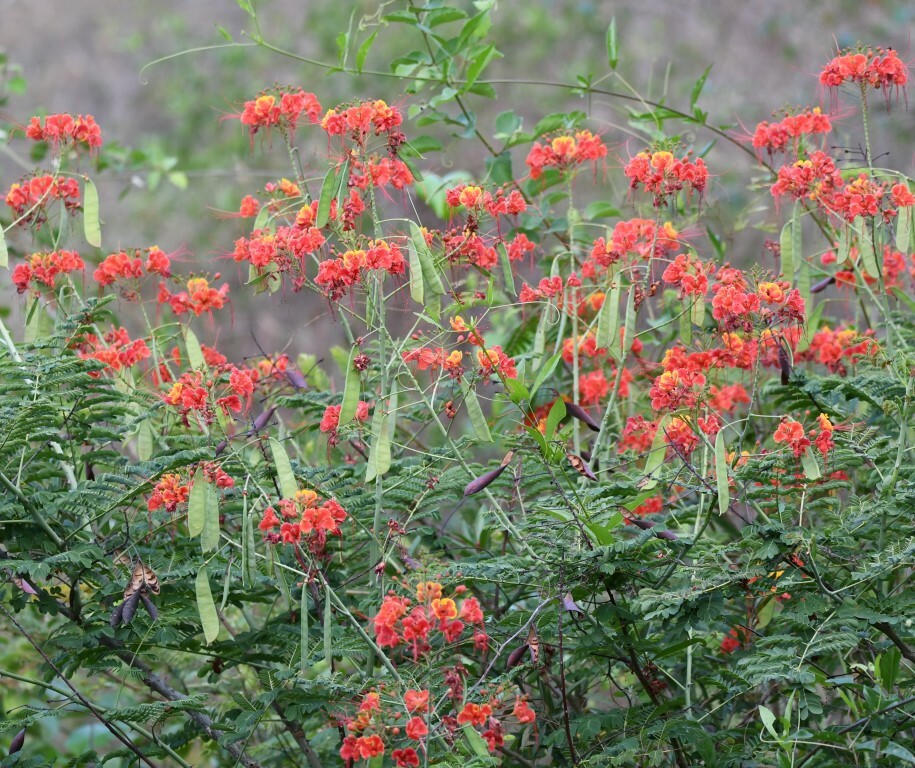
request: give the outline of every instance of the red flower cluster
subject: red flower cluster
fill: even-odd
[[[838,88],[846,82],[856,83],[888,91],[892,88],[903,88],[908,82],[908,71],[906,65],[899,58],[895,50],[879,48],[849,51],[834,58],[825,65],[819,76],[819,83],[828,88]]]
[[[335,434],[339,424],[339,418],[341,410],[341,405],[331,405],[326,407],[319,428],[321,432]],[[356,421],[364,422],[368,420],[369,414],[369,407],[367,403],[359,400],[354,417]]]
[[[369,135],[379,136],[385,133],[389,134],[389,145],[392,138],[397,143],[392,146],[393,150],[403,142],[402,134],[396,134],[394,130],[402,124],[403,118],[399,109],[390,106],[383,100],[357,102],[348,106],[342,105],[327,111],[321,122],[321,127],[331,136],[347,136],[362,147]]]
[[[271,265],[275,266],[276,271],[287,272],[296,267],[304,274],[306,257],[318,251],[326,242],[325,234],[319,229],[310,225],[301,227],[296,223],[293,227],[285,226],[277,227],[276,232],[266,229],[258,229],[253,231],[249,239],[241,238],[236,241],[232,258],[237,262],[248,261],[260,275]]]
[[[471,597],[463,599],[459,607],[454,597],[445,597],[441,583],[429,581],[418,584],[416,592],[416,604],[411,610],[412,600],[392,592],[386,595],[378,612],[372,620],[374,633],[380,647],[396,647],[402,643],[411,647],[414,661],[418,661],[421,656],[431,650],[430,633],[434,630],[440,634],[444,642],[451,643],[459,642],[467,624],[475,625],[474,644],[479,651],[488,648],[488,637],[484,631],[484,617],[478,599]],[[460,585],[454,592],[455,597],[464,593],[467,589]]]
[[[606,240],[602,237],[595,240],[590,255],[590,259],[583,264],[582,274],[585,278],[594,279],[600,276],[610,265],[626,259],[630,253],[639,259],[647,260],[664,256],[680,248],[679,234],[669,221],[657,228],[655,221],[648,219],[634,218],[616,223],[611,235]]]
[[[544,169],[555,168],[561,172],[568,171],[586,162],[599,160],[607,156],[607,149],[600,138],[587,130],[581,130],[572,135],[558,135],[545,144],[535,143],[531,149],[525,161],[530,169],[530,177],[535,180],[542,176]]]
[[[502,377],[515,379],[518,375],[515,360],[504,353],[501,346],[496,346],[486,349],[481,349],[477,351],[477,359],[480,364],[480,376],[488,376],[495,373]]]
[[[449,206],[453,208],[464,207],[477,216],[484,212],[494,218],[503,215],[515,216],[519,215],[527,210],[527,204],[518,190],[512,190],[507,196],[503,189],[498,189],[495,196],[478,186],[463,184],[446,191],[446,200]]]
[[[318,123],[322,108],[314,94],[298,89],[288,88],[275,88],[262,92],[253,100],[245,102],[242,113],[238,116],[242,124],[248,127],[251,138],[261,129],[279,128],[291,141],[294,136],[295,129],[304,113],[311,123]]]
[[[164,507],[167,512],[174,513],[179,505],[188,501],[190,490],[190,485],[182,482],[180,475],[176,473],[169,473],[163,475],[153,488],[153,492],[147,502],[147,508],[151,512]]]
[[[50,175],[40,175],[25,179],[12,185],[5,198],[5,202],[13,211],[21,224],[35,224],[39,226],[47,220],[47,206],[54,200],[63,201],[66,211],[73,213],[80,208],[79,186],[75,178],[63,178]]]
[[[431,370],[436,371],[443,369],[453,378],[458,379],[463,375],[464,370],[463,363],[463,352],[456,350],[449,353],[442,347],[432,348],[422,347],[403,352],[402,357],[405,363],[415,362],[419,371]]]
[[[788,115],[778,122],[772,123],[765,121],[758,124],[752,137],[752,145],[757,151],[765,149],[770,156],[775,153],[785,151],[792,143],[796,154],[799,148],[800,141],[806,136],[829,133],[832,129],[831,119],[818,108]]]
[[[277,509],[272,506],[266,507],[258,528],[266,533],[265,538],[270,543],[298,544],[304,541],[311,553],[317,557],[324,556],[328,535],[341,536],[340,524],[346,520],[347,513],[337,500],[329,499],[320,504],[318,494],[312,490],[298,490],[293,499],[284,499],[276,503],[281,516],[277,516]]]
[[[690,256],[683,254],[678,254],[664,272],[662,278],[665,282],[679,288],[680,298],[687,296],[705,296],[708,290],[708,276],[715,269],[711,263],[704,264],[697,259],[693,260]]]
[[[35,253],[28,257],[25,264],[17,265],[12,274],[12,279],[18,293],[23,293],[30,289],[40,291],[36,284],[40,284],[53,289],[56,278],[61,275],[84,269],[86,265],[76,251],[61,250],[47,253]]]
[[[713,315],[724,332],[740,328],[750,333],[755,323],[770,326],[775,322],[785,322],[802,323],[804,319],[805,304],[797,289],[789,289],[789,283],[762,282],[758,284],[756,292],[749,290],[743,275],[737,270],[725,267],[719,270],[717,277],[718,281],[712,286],[714,297],[712,301]]]
[[[691,160],[689,155],[679,159],[670,152],[665,150],[640,152],[625,165],[624,173],[630,180],[630,189],[637,189],[641,185],[654,196],[654,205],[659,208],[666,198],[684,189],[690,194],[694,191],[700,195],[704,192],[708,178],[708,170],[702,158]]]
[[[706,377],[698,371],[685,368],[666,370],[655,379],[649,392],[652,408],[657,411],[690,408],[696,404],[699,393],[697,389],[705,385]]]
[[[37,117],[32,117],[26,129],[26,137],[32,140],[46,142],[56,149],[69,144],[76,146],[82,144],[91,149],[96,149],[102,145],[101,129],[95,121],[92,115],[79,115],[74,118],[71,114],[64,114],[48,115],[43,121]]]
[[[363,271],[382,269],[390,275],[401,275],[405,273],[405,261],[398,245],[382,240],[368,242],[367,250],[361,249],[349,249],[336,259],[326,260],[320,263],[315,281],[317,285],[324,287],[327,296],[332,300],[338,300],[343,297],[350,286],[361,282]]]
[[[196,317],[205,312],[209,312],[223,308],[229,291],[229,284],[224,284],[218,289],[211,287],[207,279],[200,277],[188,279],[186,286],[187,290],[172,294],[164,283],[160,283],[157,301],[161,304],[168,303],[175,314],[179,316],[192,311]]]
[[[85,335],[79,345],[79,358],[98,360],[107,366],[106,371],[114,372],[132,367],[142,360],[150,357],[151,352],[146,343],[143,339],[130,340],[127,330],[122,327],[110,331],[106,333],[103,340],[92,334]],[[94,372],[97,377],[99,372]]]
[[[784,417],[776,430],[774,434],[774,442],[786,445],[792,449],[795,457],[799,458],[806,450],[811,445],[811,441],[807,438],[802,424],[789,417]]]
[[[202,372],[198,371],[184,373],[162,397],[165,403],[176,408],[187,426],[191,413],[206,424],[211,424],[215,417],[210,401],[211,395],[215,398],[215,404],[227,415],[231,412],[239,413],[246,409],[250,402],[256,377],[255,371],[240,369],[233,366],[229,370],[228,382],[225,382],[225,372],[219,370],[214,378],[205,380]]]
[[[816,198],[823,188],[828,189],[841,187],[844,182],[831,157],[822,151],[816,150],[810,154],[808,158],[799,160],[790,165],[782,166],[778,171],[777,181],[771,186],[771,194],[777,199],[785,195],[789,195],[795,199],[809,196]]]
[[[720,648],[723,653],[728,654],[732,653],[736,650],[745,646],[749,641],[749,636],[746,630],[742,627],[735,627],[730,630],[728,634],[720,644]]]
[[[135,250],[131,254],[123,250],[116,253],[109,254],[99,265],[93,273],[93,278],[102,286],[108,286],[119,280],[140,279],[144,274],[144,267],[147,274],[155,274],[166,278],[170,276],[171,261],[169,256],[156,246],[143,250]],[[142,257],[145,252],[145,265]]]
[[[374,155],[364,160],[353,160],[350,172],[350,183],[355,187],[364,191],[370,186],[380,188],[389,185],[398,191],[413,184],[414,178],[409,168],[403,161],[396,157],[379,157]]]
[[[865,357],[875,355],[879,350],[878,344],[872,337],[874,331],[867,331],[864,335],[852,328],[840,328],[833,330],[828,327],[823,327],[814,334],[809,346],[799,357],[805,360],[811,360],[823,364],[832,371],[843,375],[847,373],[846,364],[855,364]]]

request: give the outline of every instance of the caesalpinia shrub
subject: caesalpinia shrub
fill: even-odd
[[[432,5],[391,15],[428,44],[418,88],[433,94],[419,110],[409,98],[366,98],[332,106],[297,85],[270,87],[237,107],[253,152],[288,153],[290,176],[238,193],[238,210],[221,214],[219,262],[198,264],[174,244],[108,244],[101,235],[98,192],[85,172],[106,145],[92,116],[36,116],[14,135],[13,147],[38,141],[50,162],[8,187],[4,247],[25,319],[20,333],[0,325],[3,624],[31,659],[13,678],[22,701],[1,725],[15,735],[6,764],[37,765],[49,755],[50,719],[77,711],[105,727],[92,751],[126,765],[610,765],[888,765],[911,758],[912,592],[915,491],[911,454],[915,322],[912,182],[902,172],[876,167],[869,125],[904,113],[908,66],[892,49],[855,48],[826,63],[819,80],[829,103],[783,111],[743,135],[657,104],[629,119],[647,138],[635,147],[576,112],[547,115],[528,133],[514,112],[500,114],[494,138],[479,129],[468,104],[495,91],[482,76],[496,49],[484,43],[488,7],[473,16]],[[320,360],[297,349],[302,329],[291,329],[290,346],[249,355],[217,343],[240,295],[267,307],[301,292],[346,340]],[[766,174],[760,228],[780,228],[754,265],[728,260],[726,238],[705,220],[728,152],[748,154]],[[420,130],[438,124],[467,126],[489,155],[484,176],[438,176],[440,143]],[[864,118],[861,162],[836,156],[838,111]],[[706,152],[658,132],[675,118],[727,141]],[[125,681],[122,699],[102,698],[98,676]],[[619,61],[614,24],[607,36],[611,77]],[[322,150],[307,167],[298,148],[309,140]],[[60,754],[60,765],[101,758]],[[359,48],[359,71],[376,33]],[[435,30],[459,23],[452,39]]]

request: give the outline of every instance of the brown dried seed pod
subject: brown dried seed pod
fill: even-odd
[[[570,452],[567,455],[567,459],[575,470],[588,479],[596,481],[597,477],[585,461],[580,457]]]

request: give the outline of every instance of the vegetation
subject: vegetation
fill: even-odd
[[[39,165],[6,189],[0,263],[21,298],[23,323],[0,322],[0,594],[3,766],[326,766],[893,766],[913,764],[915,469],[911,457],[915,374],[915,196],[904,172],[880,166],[871,140],[874,122],[905,118],[908,67],[894,50],[859,45],[836,53],[819,74],[821,106],[788,109],[752,129],[712,123],[701,102],[708,69],[676,107],[640,96],[618,72],[622,38],[614,21],[606,32],[606,73],[567,83],[529,83],[582,95],[582,110],[541,115],[533,128],[509,108],[485,131],[474,105],[499,96],[491,2],[388,4],[338,36],[339,60],[326,66],[274,45],[253,4],[240,0],[254,31],[224,45],[237,54],[253,47],[364,79],[376,43],[392,58],[383,71],[407,94],[396,105],[369,96],[330,106],[300,83],[265,86],[225,120],[225,131],[242,131],[255,155],[289,160],[285,177],[237,193],[238,208],[208,231],[220,254],[203,272],[156,245],[113,246],[94,178],[132,162],[90,115],[50,114],[11,128],[11,150]],[[241,360],[219,342],[237,296],[249,295],[264,316],[297,293],[309,309],[284,348]],[[729,263],[731,240],[715,218],[715,174],[738,153],[755,158],[742,217],[773,230],[758,264]],[[318,318],[332,321],[347,340],[321,357],[296,352]],[[585,108],[596,95],[623,105],[625,123],[602,133]],[[478,147],[481,176],[447,171],[455,136]]]

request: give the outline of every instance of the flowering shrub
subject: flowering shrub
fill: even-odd
[[[648,100],[629,119],[647,138],[630,152],[582,112],[546,116],[530,131],[509,111],[489,138],[469,111],[476,97],[496,95],[485,68],[497,52],[485,40],[491,9],[480,3],[475,16],[432,2],[389,14],[425,41],[420,78],[402,59],[392,71],[424,99],[372,97],[335,105],[296,84],[272,86],[241,103],[224,130],[242,130],[253,152],[289,155],[289,177],[237,191],[239,207],[214,228],[222,272],[154,246],[107,243],[86,163],[106,156],[100,128],[90,116],[50,115],[14,132],[11,152],[40,141],[51,163],[10,186],[0,254],[22,307],[23,329],[0,325],[0,561],[4,634],[25,642],[41,672],[0,672],[35,694],[0,723],[15,736],[3,764],[42,765],[49,718],[91,717],[103,727],[87,754],[60,755],[72,766],[120,759],[120,765],[554,765],[879,766],[912,760],[915,465],[911,461],[915,365],[915,193],[903,172],[875,166],[869,124],[903,115],[909,66],[890,48],[840,52],[819,75],[831,103],[783,111],[741,136]],[[265,306],[295,292],[332,319],[344,342],[320,361],[296,350],[300,329],[290,329],[289,347],[248,356],[219,340],[239,296]],[[750,205],[760,228],[779,230],[753,265],[729,260],[725,234],[707,215],[729,152],[746,154],[767,176]],[[469,126],[491,158],[478,178],[437,177],[441,142],[421,129],[434,124]],[[863,160],[854,164],[835,154],[841,115],[862,117]],[[708,151],[659,132],[676,119],[729,141]],[[91,690],[102,674],[122,691],[116,699]],[[359,44],[357,76],[381,26]],[[608,33],[610,75],[616,67],[616,25]],[[444,43],[438,27],[457,23],[462,29]],[[301,143],[322,148],[303,167]],[[579,91],[618,97],[582,79]]]

